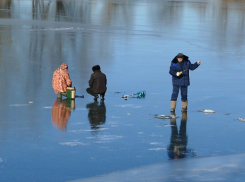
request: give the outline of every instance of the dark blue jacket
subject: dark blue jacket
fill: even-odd
[[[195,70],[199,65],[198,66],[197,62],[192,65],[188,58],[190,57],[184,55],[184,58],[182,62],[183,62],[182,67],[181,67],[179,62],[178,61],[176,57],[172,60],[169,73],[172,75],[172,82],[174,86],[188,86],[190,85],[189,70]],[[184,72],[181,75],[177,76],[176,75],[177,72],[181,72],[180,71]]]

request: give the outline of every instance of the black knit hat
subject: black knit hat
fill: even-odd
[[[100,70],[100,66],[98,65],[96,65],[92,67],[92,70],[95,71]]]
[[[184,56],[182,53],[180,53],[175,57],[178,58],[182,58],[183,60]]]

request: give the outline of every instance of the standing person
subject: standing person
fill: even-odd
[[[171,112],[174,112],[176,107],[176,103],[178,96],[179,90],[181,90],[182,110],[180,111],[185,112],[187,111],[188,100],[187,98],[188,86],[190,85],[189,70],[195,70],[201,63],[201,61],[197,61],[196,63],[192,64],[191,63],[188,58],[190,58],[189,57],[181,53],[180,53],[172,60],[169,73],[172,75],[173,92],[172,91],[171,102]]]
[[[98,94],[100,94],[101,98],[101,100],[104,100],[105,93],[107,89],[106,84],[107,86],[107,79],[105,74],[101,72],[100,67],[99,65],[96,65],[92,67],[92,71],[94,72],[91,76],[89,81],[89,85],[90,87],[86,89],[87,93],[88,93],[93,96],[94,96],[94,100],[98,100],[96,99],[99,98]]]
[[[62,63],[58,69],[54,71],[53,77],[52,84],[54,90],[57,95],[57,98],[62,98],[62,96],[67,96],[67,87],[71,87],[72,86],[72,82],[69,75],[68,70],[68,65],[64,63],[63,64]]]

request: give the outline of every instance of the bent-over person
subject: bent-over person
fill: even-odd
[[[96,99],[100,97],[98,95],[102,96],[101,97],[101,100],[104,100],[104,97],[107,89],[106,84],[107,86],[107,79],[105,74],[101,72],[100,66],[98,65],[96,65],[92,67],[92,71],[94,72],[91,76],[89,81],[89,85],[90,87],[86,89],[87,93],[93,96],[94,96],[94,100],[98,100]]]
[[[57,98],[62,98],[62,96],[67,96],[67,87],[71,87],[72,86],[72,82],[69,75],[68,70],[68,65],[64,63],[63,64],[62,63],[58,69],[54,71],[53,77],[52,84],[54,91],[57,95]]]

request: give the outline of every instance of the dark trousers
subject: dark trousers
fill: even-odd
[[[185,102],[189,100],[187,100],[188,86],[173,86],[173,90],[171,98],[171,101],[177,101],[178,96],[179,92],[180,89],[181,91],[181,98],[182,102]]]
[[[93,89],[89,87],[89,88],[86,89],[87,93],[95,97],[99,95],[95,93],[91,90]],[[100,96],[104,97],[105,93],[100,93]]]

